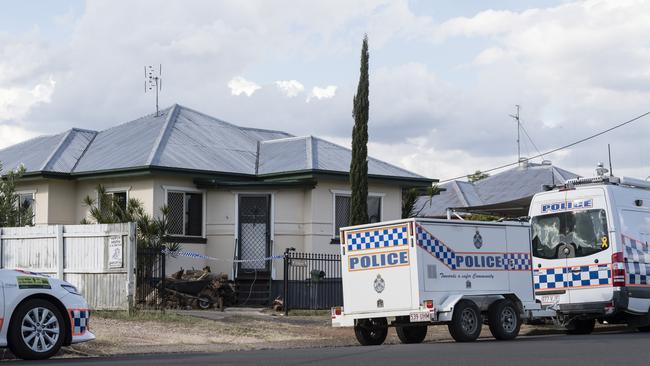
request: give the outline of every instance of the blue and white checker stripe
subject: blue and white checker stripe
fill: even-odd
[[[623,235],[622,238],[624,245],[627,261],[625,265],[628,278],[628,283],[631,285],[650,285],[650,246],[647,244],[635,239]]]
[[[580,272],[569,271],[567,278],[569,279],[569,287],[586,287],[604,285],[610,284],[611,272],[609,265],[603,264],[605,265],[580,266]],[[574,270],[576,267],[572,267]]]
[[[73,309],[75,310],[70,310],[70,314],[73,328],[72,331],[73,336],[83,335],[86,332],[88,323],[89,314],[89,310],[77,309]]]
[[[572,288],[609,285],[611,280],[611,270],[609,264],[603,264],[599,265],[594,265],[575,267],[567,267],[553,268],[537,269],[533,270],[534,288],[538,290]],[[579,268],[579,271],[573,272],[572,269]]]
[[[532,265],[530,255],[526,253],[506,253],[505,256],[506,262],[509,270],[530,270]]]
[[[425,250],[452,269],[452,271],[456,269],[456,257],[454,252],[436,238],[430,234],[419,225],[416,225],[416,237],[418,245]]]
[[[408,245],[409,241],[408,229],[408,225],[396,226],[374,230],[359,232],[346,232],[346,243],[348,251],[354,251]]]
[[[567,284],[565,278],[567,272],[567,268],[565,267],[563,268],[558,268],[536,269],[533,272],[534,284],[534,288],[537,290],[549,289],[564,288]]]

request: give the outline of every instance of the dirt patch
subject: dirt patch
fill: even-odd
[[[80,355],[109,355],[172,352],[212,352],[263,349],[326,347],[358,345],[353,330],[349,328],[332,328],[328,315],[291,316],[287,317],[257,312],[249,314],[243,313],[234,313],[227,316],[205,312],[200,317],[174,314],[131,317],[96,314],[91,321],[91,330],[97,337],[96,341],[71,346]],[[425,342],[452,341],[446,326],[430,326]],[[521,335],[532,335],[562,333],[559,329],[522,326]],[[393,329],[390,329],[386,343],[391,344],[400,343]],[[481,338],[490,338],[489,328],[484,327]]]

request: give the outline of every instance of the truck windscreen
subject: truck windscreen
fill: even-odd
[[[555,259],[567,257],[560,252],[560,247],[564,244],[571,245],[574,249],[569,256],[581,257],[591,255],[606,249],[609,247],[607,223],[605,210],[597,209],[581,211],[570,211],[534,217],[531,221],[532,227],[532,236],[533,256],[544,259]]]

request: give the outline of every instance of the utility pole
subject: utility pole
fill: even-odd
[[[510,114],[509,116],[515,119],[517,123],[517,152],[518,158],[517,160],[519,164],[521,160],[520,139],[520,105],[516,104],[516,114],[514,115]]]

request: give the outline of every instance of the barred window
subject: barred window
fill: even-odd
[[[351,199],[350,195],[345,195],[337,194],[335,197],[335,212],[334,216],[335,226],[335,232],[334,236],[338,238],[341,227],[349,226],[351,210]],[[382,196],[377,196],[369,195],[367,201],[369,222],[373,223],[381,221],[381,212]]]
[[[172,235],[191,236],[202,236],[203,220],[203,193],[174,192],[167,192],[167,205],[169,209],[168,219],[169,223],[168,228],[168,233]]]

